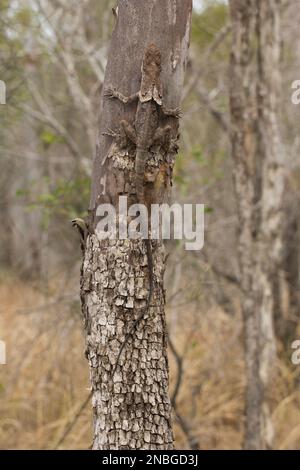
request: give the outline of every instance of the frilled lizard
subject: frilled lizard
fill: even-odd
[[[163,103],[163,94],[161,76],[162,61],[160,49],[154,44],[149,44],[145,50],[142,68],[141,86],[139,91],[128,98],[115,89],[111,88],[107,88],[104,93],[107,98],[116,98],[126,105],[138,100],[134,126],[130,124],[125,120],[121,120],[121,135],[125,135],[128,140],[136,146],[135,171],[135,186],[137,198],[139,204],[145,204],[144,191],[144,180],[146,164],[148,160],[150,148],[155,145],[160,145],[168,148],[171,143],[171,126],[159,127],[159,120],[164,116],[180,117],[180,109],[167,109]],[[153,272],[153,264],[151,243],[149,236],[145,241],[146,245],[149,276],[149,292],[146,307],[137,318],[127,334],[119,352],[112,376],[114,375],[121,354],[128,340],[145,314],[149,311],[150,304],[152,297],[154,285]],[[107,133],[113,137],[117,137],[117,133]]]

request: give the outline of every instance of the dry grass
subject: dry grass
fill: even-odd
[[[64,431],[70,419],[74,416],[89,393],[88,368],[83,354],[84,344],[79,313],[79,304],[76,300],[76,286],[63,285],[70,294],[66,299],[61,298],[62,282],[52,282],[46,293],[36,287],[15,278],[2,275],[0,289],[1,306],[0,337],[7,342],[7,366],[0,366],[0,447],[8,449],[53,449]],[[241,323],[239,315],[231,316],[216,308],[203,312],[182,309],[178,318],[184,319],[177,329],[178,333],[173,339],[179,352],[184,355],[184,366],[183,381],[178,398],[178,410],[190,427],[190,433],[197,438],[202,449],[241,449],[244,423],[243,402],[245,381],[244,373]],[[295,378],[298,371],[282,359],[277,365],[270,397],[276,431],[276,449],[300,449],[300,391],[295,385]],[[91,442],[92,422],[90,409],[87,407],[61,447],[71,449],[87,449]],[[186,436],[175,419],[176,448],[189,448]],[[176,375],[176,366],[174,360],[170,355],[171,375],[171,392],[174,386]]]
[[[77,306],[62,301],[54,302],[56,292],[51,292],[46,295],[16,279],[10,278],[1,284],[0,290],[1,306],[1,322],[0,326],[1,336],[7,345],[7,365],[0,368],[1,393],[0,398],[0,448],[19,449],[49,449],[53,448],[71,417],[88,394],[88,374],[87,363],[83,356],[84,346]],[[70,434],[65,444],[69,448],[87,448],[91,441],[91,416],[88,408],[81,417],[74,432]]]

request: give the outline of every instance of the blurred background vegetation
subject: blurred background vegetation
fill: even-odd
[[[0,78],[7,84],[7,104],[0,107],[0,200],[2,228],[0,232],[0,312],[0,338],[7,344],[7,366],[0,366],[0,448],[53,449],[60,443],[60,448],[85,449],[91,444],[92,423],[89,406],[82,407],[89,393],[88,365],[84,357],[84,342],[80,312],[79,275],[81,256],[77,235],[71,227],[70,219],[84,216],[88,206],[92,161],[95,151],[100,100],[110,37],[114,22],[112,11],[115,2],[110,0],[0,0]],[[229,134],[228,89],[228,69],[231,36],[227,3],[215,0],[195,1],[190,54],[183,97],[184,116],[181,123],[181,146],[175,169],[173,199],[179,202],[205,203],[206,207],[205,249],[198,253],[188,253],[180,243],[167,245],[170,253],[166,278],[168,326],[172,345],[170,352],[171,378],[171,393],[176,389],[175,435],[177,448],[239,449],[242,445],[245,382],[237,246],[237,214],[233,189]],[[278,324],[279,355],[271,401],[277,449],[300,448],[300,372],[290,361],[292,340],[300,337],[299,324],[299,239],[298,216],[300,181],[299,134],[299,110],[290,104],[291,82],[299,77],[300,53],[298,26],[300,11],[293,2],[283,10],[282,64],[284,83],[282,109],[282,124],[288,156],[286,168],[290,185],[286,195],[286,261],[288,275],[283,281]],[[69,424],[80,410],[80,417],[66,435]]]

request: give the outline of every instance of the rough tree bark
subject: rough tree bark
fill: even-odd
[[[278,115],[280,91],[280,23],[279,12],[280,2],[276,0],[231,0],[231,13],[233,25],[233,42],[231,58],[231,103],[233,156],[235,163],[235,171],[234,178],[240,223],[239,252],[243,297],[243,310],[245,330],[246,363],[247,377],[245,449],[265,449],[272,447],[273,433],[267,398],[276,355],[274,328],[273,324],[276,305],[277,274],[282,264],[282,240],[284,177],[283,161],[284,155],[281,141]]]
[[[134,321],[146,304],[149,286],[147,260],[145,246],[143,240],[117,239],[99,241],[94,231],[98,221],[96,214],[98,204],[111,203],[117,210],[120,196],[128,196],[129,205],[136,202],[134,179],[135,148],[121,149],[114,139],[102,133],[109,129],[119,130],[121,118],[133,123],[137,103],[125,105],[104,96],[102,100],[97,151],[93,169],[89,229],[84,255],[81,282],[81,294],[86,333],[86,354],[89,362],[92,388],[92,402],[94,417],[94,436],[93,449],[171,449],[173,445],[170,401],[168,391],[168,370],[163,278],[165,263],[163,246],[160,241],[152,242],[154,269],[154,293],[149,314],[141,322],[124,349],[113,378],[112,374],[122,342]],[[164,90],[163,101],[169,107],[175,108],[179,106],[188,51],[192,0],[167,0],[163,2],[155,0],[119,0],[116,23],[111,42],[105,79],[104,88],[113,87],[128,96],[139,90],[141,78],[141,66],[145,47],[153,42],[160,48],[162,55],[162,79]],[[173,150],[165,155],[161,148],[151,149],[146,170],[146,180],[145,195],[148,203],[159,202],[163,194],[171,183],[178,131],[177,119],[167,117],[162,124],[170,124],[174,141]]]

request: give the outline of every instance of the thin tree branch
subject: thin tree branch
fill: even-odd
[[[74,427],[81,415],[89,403],[92,397],[92,391],[91,391],[84,401],[81,404],[77,412],[71,421],[69,421],[62,434],[58,440],[54,447],[54,450],[58,450]]]
[[[179,412],[177,405],[177,399],[180,388],[182,383],[183,373],[183,358],[179,354],[176,349],[170,337],[169,336],[168,340],[171,351],[175,359],[177,366],[177,378],[174,390],[171,399],[171,403],[173,407],[177,420],[181,428],[185,435],[191,449],[196,450],[200,448],[200,446],[197,438],[193,435],[191,430],[187,423],[187,421],[183,418]]]

